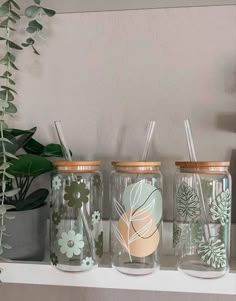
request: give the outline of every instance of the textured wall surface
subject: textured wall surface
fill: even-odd
[[[12,125],[26,127],[38,126],[38,137],[44,142],[57,141],[53,121],[58,119],[62,120],[66,136],[75,158],[86,159],[102,159],[106,182],[106,188],[111,159],[140,159],[143,148],[147,120],[157,120],[157,127],[148,159],[162,160],[162,170],[164,177],[164,216],[166,220],[173,220],[173,205],[172,191],[175,160],[188,159],[187,149],[184,134],[183,119],[190,118],[192,125],[198,158],[204,160],[236,160],[236,6],[231,7],[212,7],[93,13],[57,15],[49,26],[49,38],[39,49],[41,53],[40,57],[31,56],[30,50],[19,57],[18,90],[18,117],[11,121]],[[22,300],[30,300],[38,293],[39,287],[11,287],[3,286],[0,300],[13,300],[13,294],[26,294]],[[122,297],[137,300],[141,293],[109,291],[100,291],[101,300],[118,300]],[[68,295],[63,300],[74,300],[81,293],[84,297],[78,300],[93,300],[97,294],[92,290],[78,290],[68,288],[60,291]],[[59,300],[60,294],[56,288],[40,288],[40,292],[48,292],[47,300]],[[154,293],[142,294],[147,300],[155,300],[158,295]],[[105,193],[105,209],[108,205],[108,197]],[[232,172],[236,178],[235,167]],[[216,297],[211,300],[223,300]]]
[[[235,118],[236,104],[236,6],[228,7],[208,7],[93,13],[57,15],[50,23],[49,36],[46,44],[40,43],[41,57],[31,55],[30,49],[19,57],[19,64],[21,71],[19,75],[18,119],[11,122],[25,127],[38,126],[38,135],[44,141],[57,141],[52,122],[58,119],[62,120],[66,136],[75,158],[88,159],[102,158],[106,181],[110,166],[110,161],[120,159],[140,159],[144,144],[145,132],[148,120],[157,120],[157,125],[149,159],[162,160],[162,170],[164,177],[164,218],[172,220],[172,191],[175,160],[188,159],[187,150],[184,133],[183,118],[190,118],[192,125],[198,158],[202,160],[230,160],[236,144],[235,136],[236,126]],[[105,204],[109,201],[105,193]]]

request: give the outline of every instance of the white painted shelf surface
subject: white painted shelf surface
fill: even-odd
[[[211,6],[236,5],[236,0],[118,0],[120,1],[114,0],[68,0],[64,1],[52,0],[48,0],[46,6],[55,9],[57,13],[67,13],[90,12],[108,11],[121,10],[133,10],[148,9],[167,8],[184,7],[207,6]],[[22,8],[32,4],[32,0],[19,0],[19,3]]]
[[[231,254],[232,258],[230,266],[230,272],[222,278],[214,279],[204,279],[196,278],[186,275],[182,272],[176,270],[176,259],[172,245],[172,223],[163,223],[163,236],[161,254],[165,254],[160,257],[161,269],[152,274],[144,276],[131,276],[123,274],[110,267],[109,255],[104,256],[102,262],[102,267],[97,267],[90,271],[77,273],[69,272],[63,272],[50,265],[48,257],[46,257],[44,262],[0,262],[0,268],[2,268],[2,272],[0,275],[0,280],[4,283],[34,284],[43,285],[71,286],[78,287],[121,289],[156,291],[177,292],[215,294],[236,295],[236,244],[232,244],[231,249]],[[108,253],[109,222],[104,222],[103,232],[104,234],[104,251]],[[232,224],[232,237],[236,236],[236,225]]]
[[[0,276],[2,282],[7,283],[35,284],[42,285],[50,285],[65,286],[82,287],[99,288],[122,289],[157,291],[196,293],[215,294],[236,295],[236,275],[235,268],[231,268],[231,270],[228,274],[221,278],[215,279],[206,279],[194,278],[176,270],[166,268],[149,275],[143,276],[131,276],[123,274],[109,267],[98,267],[86,272],[77,273],[65,272],[60,271],[53,267],[48,263],[29,263],[16,262],[12,263],[1,263],[0,265],[3,270]],[[173,261],[173,256],[166,256],[165,260],[170,266]]]

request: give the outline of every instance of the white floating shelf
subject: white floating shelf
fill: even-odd
[[[104,0],[100,1],[94,0],[68,0],[64,1],[52,0],[48,0],[45,5],[54,9],[59,13],[84,12],[104,11],[125,10],[147,9],[166,8],[183,7],[200,6],[236,5],[236,0],[134,0],[136,1],[130,0]],[[32,4],[32,0],[18,0],[22,8]]]
[[[160,259],[161,265],[161,269],[152,274],[144,276],[131,276],[120,273],[110,267],[110,255],[104,255],[102,262],[102,267],[97,267],[90,271],[77,273],[71,272],[63,272],[58,270],[49,264],[49,255],[46,253],[45,262],[0,262],[0,268],[2,268],[2,272],[0,275],[0,281],[7,283],[47,285],[82,287],[98,288],[125,289],[137,290],[191,293],[215,294],[236,295],[236,243],[232,244],[231,249],[231,254],[232,258],[230,266],[230,272],[222,278],[214,279],[204,279],[196,278],[186,275],[182,272],[176,270],[176,258],[172,246],[173,228],[172,223],[163,223],[163,234],[162,247]],[[105,221],[103,229],[104,235],[104,251],[107,253],[109,249],[109,222]],[[232,223],[232,237],[236,236],[236,225]]]
[[[154,291],[177,292],[215,294],[236,295],[236,273],[232,271],[223,277],[216,279],[201,279],[188,276],[183,273],[176,270],[172,270],[162,269],[150,275],[136,277],[123,274],[109,267],[98,267],[90,271],[78,273],[64,272],[60,271],[48,264],[38,263],[1,263],[2,273],[0,276],[2,282],[7,283],[33,284],[42,285],[50,285],[65,286],[82,287],[99,288],[124,289]],[[173,258],[165,258],[168,263],[173,262]]]

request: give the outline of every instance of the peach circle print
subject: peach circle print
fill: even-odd
[[[130,255],[138,257],[144,257],[149,255],[153,253],[156,249],[159,243],[160,237],[156,224],[150,212],[146,210],[141,208],[142,209],[137,209],[131,213],[131,210],[126,211],[121,217],[118,222],[118,231],[122,238],[124,243],[122,244],[125,249]],[[125,220],[129,220],[129,223],[126,223]],[[132,218],[135,216],[137,218]]]

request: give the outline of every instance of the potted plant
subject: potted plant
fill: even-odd
[[[45,146],[41,144],[32,138],[36,131],[36,127],[29,130],[9,129],[4,129],[4,135],[9,141],[6,151],[11,151],[12,157],[8,162],[9,165],[5,172],[9,174],[6,184],[6,190],[4,196],[4,205],[0,205],[0,213],[4,222],[0,230],[0,235],[2,235],[2,242],[0,248],[0,253],[3,253],[5,258],[16,259],[40,260],[44,257],[46,231],[47,211],[47,207],[45,202],[48,196],[49,192],[47,188],[34,188],[35,179],[53,170],[53,166],[48,157],[62,157],[62,153],[61,146],[57,144],[49,144]],[[3,191],[1,191],[1,198],[3,195]]]
[[[3,45],[2,50],[6,52],[1,56],[0,61],[3,72],[0,76],[0,83],[1,87],[0,92],[0,256],[21,259],[41,259],[43,252],[38,250],[34,243],[25,241],[24,238],[36,236],[39,234],[38,239],[38,244],[43,244],[46,217],[44,204],[49,191],[43,188],[30,193],[29,189],[35,178],[51,170],[53,165],[46,157],[52,155],[52,151],[59,150],[60,145],[54,145],[44,146],[32,138],[37,128],[29,130],[10,129],[8,125],[8,121],[17,111],[14,101],[16,93],[14,74],[18,69],[16,62],[17,55],[14,53],[24,49],[23,47],[31,47],[34,53],[38,55],[39,53],[35,46],[37,36],[42,37],[44,27],[43,14],[47,16],[52,17],[56,12],[41,5],[41,0],[34,0],[34,3],[25,9],[25,14],[30,20],[26,28],[26,32],[28,36],[24,42],[19,45],[14,39],[12,35],[14,32],[14,37],[19,33],[17,25],[20,19],[20,7],[17,0],[6,0],[0,7],[0,24],[1,30],[0,41]],[[32,252],[25,251],[26,245],[31,246]],[[23,225],[28,219],[29,215],[31,219],[27,224]],[[27,226],[31,228],[32,232],[27,232]],[[22,234],[16,233],[21,227]],[[23,150],[27,152],[24,154],[18,154]],[[35,211],[42,212],[40,215]],[[14,210],[14,212],[7,212],[10,210]],[[19,242],[18,246],[14,245]],[[17,251],[18,255],[13,252]]]

